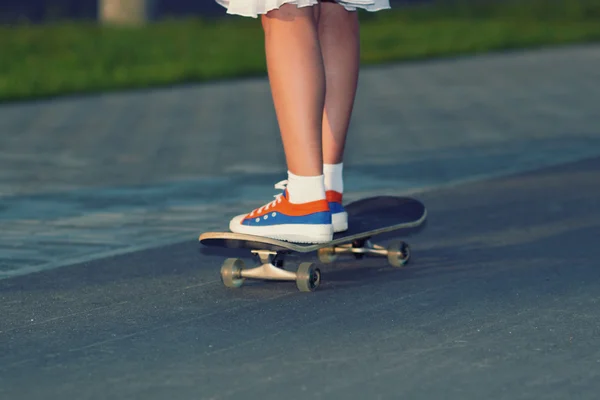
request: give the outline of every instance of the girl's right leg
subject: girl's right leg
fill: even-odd
[[[348,11],[341,5],[332,1],[322,1],[318,29],[319,40],[324,64],[326,81],[326,93],[322,124],[323,134],[323,156],[325,164],[338,164],[342,162],[345,144],[356,93],[359,73],[360,51],[360,37],[358,13],[354,11]]]
[[[343,186],[343,156],[346,140],[356,93],[359,71],[360,46],[359,25],[358,15],[356,11],[347,11],[343,6],[332,1],[322,1],[321,6],[321,13],[319,21],[319,38],[326,74],[326,94],[322,125],[323,135],[322,139],[323,147],[324,173],[326,192],[332,214],[334,228],[336,232],[345,231],[348,227],[347,215],[342,204]]]

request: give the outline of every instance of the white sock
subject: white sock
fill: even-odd
[[[330,190],[336,191],[342,194],[344,189],[343,182],[343,162],[338,164],[323,164],[324,179],[325,189]]]
[[[289,194],[289,201],[296,204],[303,203],[325,199],[324,177],[323,175],[315,176],[298,176],[288,171],[288,179],[287,190]]]

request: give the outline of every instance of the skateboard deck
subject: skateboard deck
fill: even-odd
[[[345,205],[349,227],[347,231],[334,234],[333,240],[325,243],[313,244],[302,244],[251,235],[228,232],[207,232],[200,235],[199,241],[202,245],[233,249],[247,249],[253,254],[259,257],[262,264],[254,268],[246,269],[242,259],[230,258],[225,261],[221,269],[221,278],[226,287],[240,287],[246,279],[279,280],[294,280],[301,291],[313,291],[320,285],[320,270],[311,263],[301,263],[295,273],[284,269],[284,258],[286,254],[318,252],[318,258],[323,263],[333,262],[341,254],[352,254],[359,259],[366,255],[387,257],[389,263],[396,267],[403,267],[410,259],[410,249],[407,243],[400,241],[395,241],[384,247],[372,243],[370,238],[389,235],[397,236],[409,236],[421,230],[425,225],[427,214],[424,204],[417,200],[409,197],[377,196],[359,200]]]

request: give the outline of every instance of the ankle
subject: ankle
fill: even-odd
[[[324,180],[323,175],[311,176],[302,176],[296,175],[289,171],[288,172],[288,179],[287,190],[290,203],[294,203],[299,204],[326,199]]]
[[[343,163],[331,164],[323,164],[324,183],[326,191],[333,191],[337,192],[341,194],[344,190],[343,179]]]

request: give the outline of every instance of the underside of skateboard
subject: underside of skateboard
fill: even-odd
[[[295,281],[298,289],[303,292],[311,292],[317,289],[321,282],[321,273],[314,263],[308,262],[301,262],[295,272],[286,268],[285,256],[291,254],[293,251],[250,250],[260,261],[259,265],[251,268],[246,268],[242,259],[234,258],[227,259],[221,267],[221,278],[225,286],[235,288],[242,286],[246,279],[281,281]],[[369,238],[361,238],[351,242],[334,246],[319,248],[318,253],[319,261],[324,264],[332,263],[341,255],[352,255],[357,259],[361,259],[366,256],[386,257],[389,264],[394,267],[404,267],[410,259],[410,248],[408,244],[402,241],[393,241],[385,247],[373,244]]]

